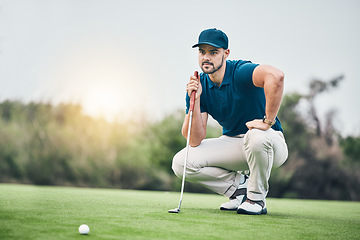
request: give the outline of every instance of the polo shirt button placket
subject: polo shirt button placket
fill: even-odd
[[[221,88],[218,88],[218,92],[219,100],[221,103],[223,100],[223,95],[220,89]]]

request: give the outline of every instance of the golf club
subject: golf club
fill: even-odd
[[[187,137],[186,150],[184,164],[182,182],[180,199],[178,207],[178,208],[173,209],[167,211],[170,213],[180,213],[180,209],[182,201],[184,189],[185,178],[186,172],[186,168],[188,156],[189,143],[192,120],[192,117],[194,108],[196,91],[193,91],[191,94],[190,101],[190,105],[189,112],[190,116],[189,117],[189,121]],[[197,79],[198,82],[199,80],[199,76],[197,71],[195,71],[194,75]]]

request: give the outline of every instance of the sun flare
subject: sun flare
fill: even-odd
[[[89,115],[98,117],[101,116],[110,121],[114,120],[119,113],[124,110],[123,107],[124,96],[122,96],[121,92],[117,87],[110,84],[104,84],[98,84],[90,86],[86,93],[85,92],[85,97],[83,101],[83,105],[85,113],[89,114]]]

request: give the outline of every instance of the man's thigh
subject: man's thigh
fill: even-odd
[[[189,147],[188,164],[196,168],[209,167],[218,167],[233,171],[247,170],[248,168],[244,149],[244,145],[243,138],[230,137],[226,136],[222,136],[218,138],[212,138],[203,140],[199,146],[195,147]]]

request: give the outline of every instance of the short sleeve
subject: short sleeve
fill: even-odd
[[[236,66],[235,73],[235,81],[237,86],[240,87],[252,87],[254,86],[253,81],[253,77],[252,79],[254,69],[260,64],[255,64],[250,62],[246,62]]]
[[[188,114],[190,106],[190,96],[189,98],[187,91],[186,93],[186,99],[185,97],[186,104],[186,114]]]

